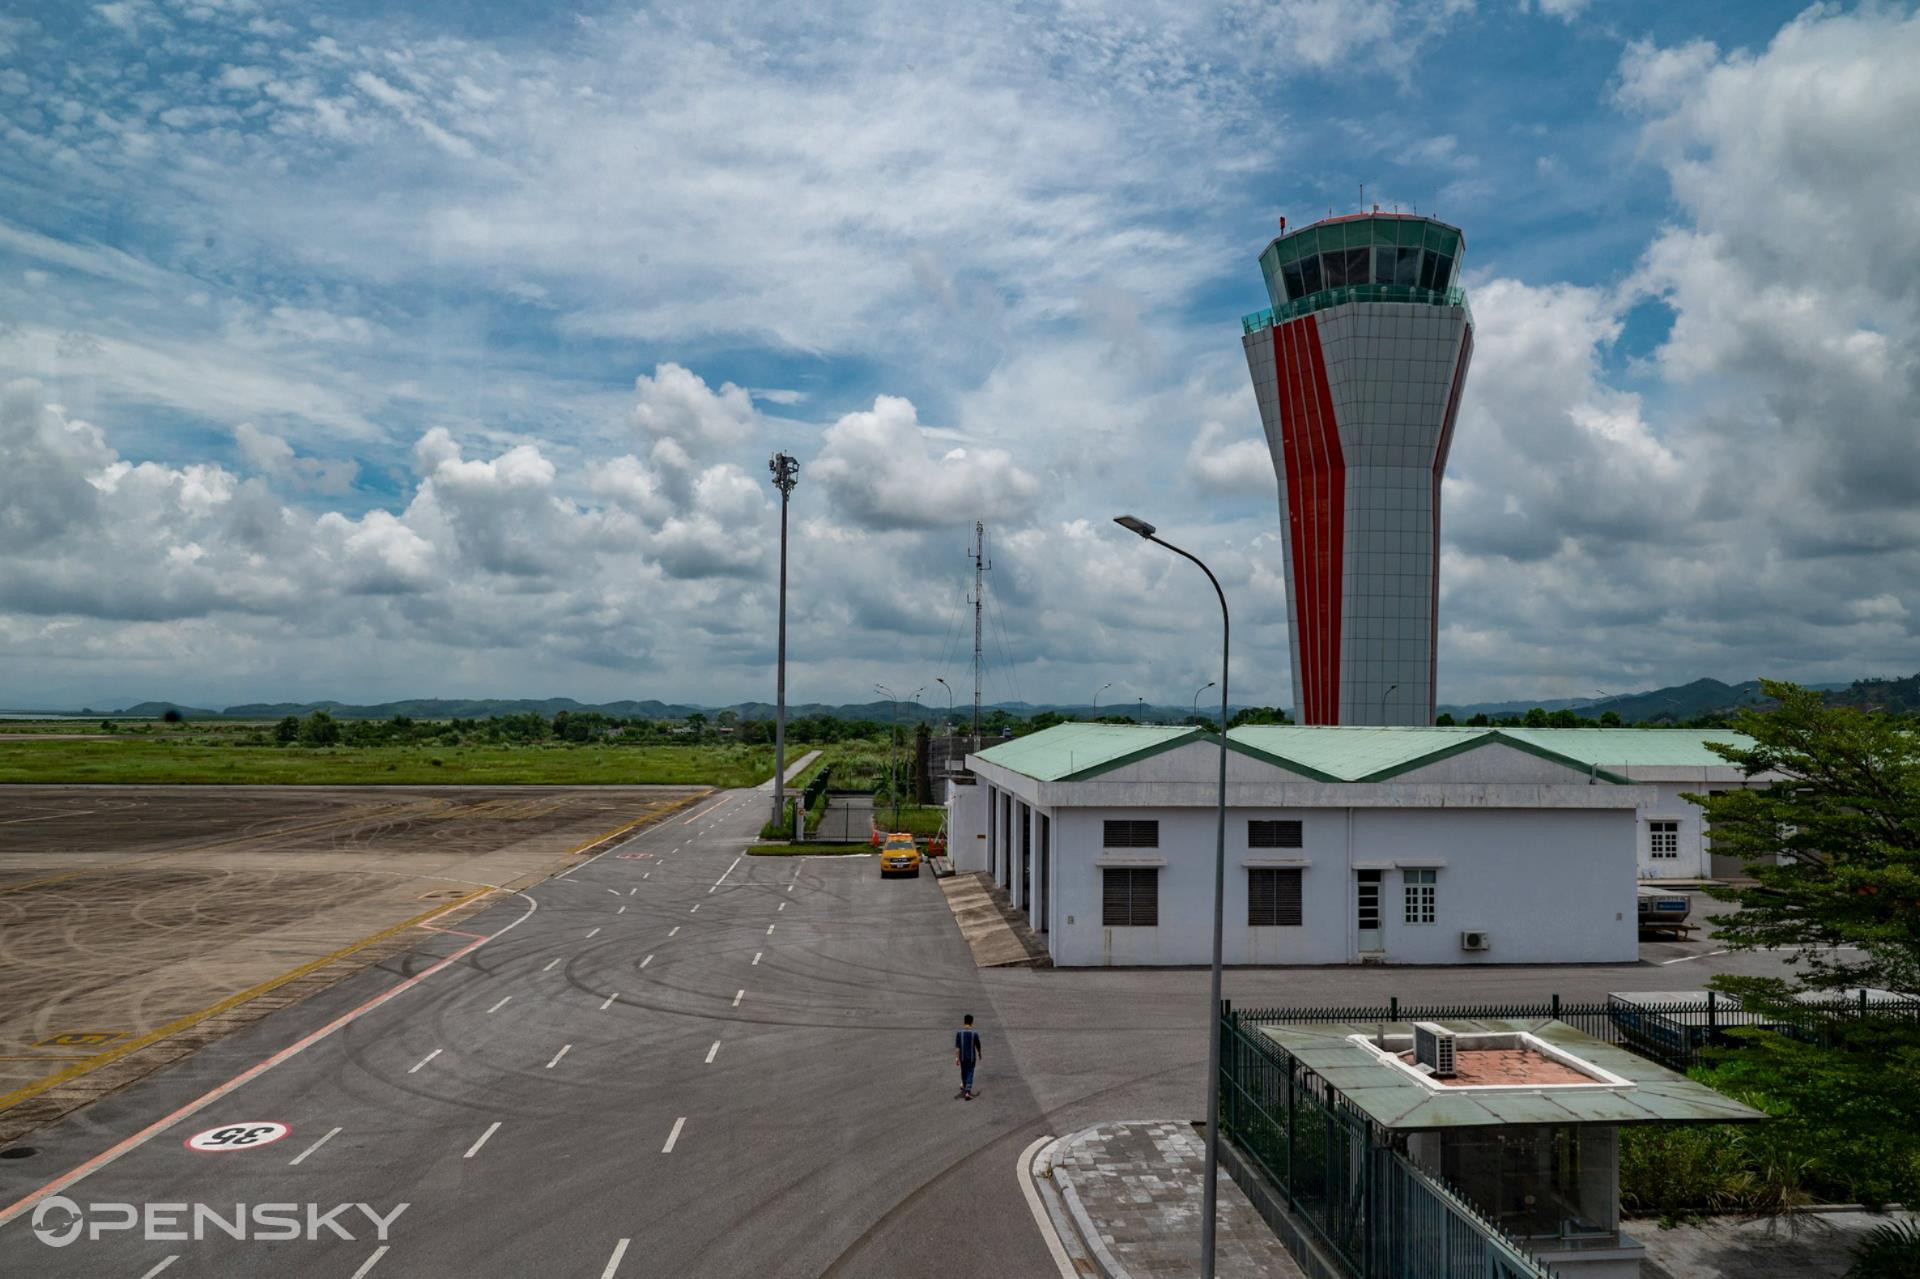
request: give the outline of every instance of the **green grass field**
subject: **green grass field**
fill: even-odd
[[[582,784],[664,784],[745,787],[759,784],[773,775],[771,746],[711,745],[611,746],[417,746],[312,748],[210,744],[124,735],[113,739],[50,741],[0,741],[0,783],[253,784],[388,784]]]

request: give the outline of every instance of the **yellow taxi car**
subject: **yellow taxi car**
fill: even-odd
[[[897,832],[888,834],[883,841],[879,857],[882,877],[895,874],[904,874],[919,877],[921,857],[915,838],[909,833]]]

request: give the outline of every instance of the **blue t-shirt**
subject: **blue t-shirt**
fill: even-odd
[[[978,1032],[966,1027],[956,1033],[955,1047],[963,1064],[972,1065],[977,1059],[981,1050],[982,1042]]]

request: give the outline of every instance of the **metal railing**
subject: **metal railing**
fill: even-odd
[[[1551,1279],[1553,1272],[1444,1182],[1414,1165],[1392,1145],[1390,1135],[1343,1098],[1318,1075],[1250,1026],[1252,1020],[1224,1006],[1221,1015],[1221,1131],[1279,1188],[1291,1212],[1352,1279]]]
[[[1424,1020],[1560,1020],[1594,1037],[1625,1048],[1680,1073],[1703,1061],[1707,1049],[1730,1046],[1736,1041],[1726,1032],[1739,1027],[1762,1027],[1823,1045],[1865,1017],[1920,1021],[1920,998],[1859,996],[1804,1004],[1785,1010],[1747,1009],[1737,1001],[1709,991],[1704,1000],[1627,1001],[1612,997],[1605,1001],[1563,1002],[1557,995],[1543,1001],[1500,1004],[1403,1005],[1395,998],[1386,1004],[1329,1008],[1269,1008],[1234,1012],[1242,1025],[1327,1022],[1379,1023]]]
[[[1351,302],[1399,302],[1468,307],[1464,289],[1455,287],[1444,290],[1425,289],[1409,286],[1378,284],[1364,284],[1325,289],[1276,307],[1242,316],[1243,333],[1250,335],[1299,316]]]

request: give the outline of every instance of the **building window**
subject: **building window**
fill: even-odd
[[[1158,924],[1158,868],[1108,867],[1103,870],[1102,924],[1106,927],[1152,927]]]
[[[1116,819],[1104,821],[1103,847],[1110,849],[1156,849],[1159,845],[1157,820]]]
[[[1302,822],[1298,820],[1249,820],[1248,825],[1248,847],[1252,849],[1300,849],[1303,845],[1303,835]]]
[[[1434,924],[1436,916],[1437,870],[1429,869],[1408,869],[1403,872],[1404,895],[1404,916],[1406,924]]]
[[[1678,830],[1679,822],[1675,820],[1652,820],[1648,822],[1650,857],[1660,859],[1672,859],[1678,857]]]
[[[1275,868],[1256,867],[1248,869],[1248,923],[1249,927],[1298,926],[1302,925],[1301,872],[1300,868]]]

